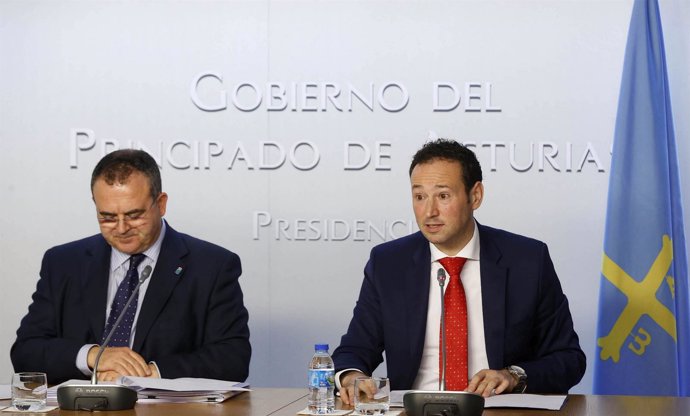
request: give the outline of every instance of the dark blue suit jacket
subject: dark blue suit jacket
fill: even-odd
[[[527,391],[534,393],[565,393],[582,379],[585,369],[585,356],[580,347],[574,328],[566,297],[563,293],[545,244],[536,240],[492,228],[479,225],[481,287],[486,347],[490,369],[501,369],[513,364],[522,367],[528,375]],[[369,375],[382,361],[382,353],[385,349],[387,367],[392,389],[411,389],[417,374],[423,352],[430,284],[431,262],[429,243],[421,233],[416,233],[375,247],[366,266],[364,280],[349,328],[333,355],[337,371],[356,367]]]
[[[249,340],[248,313],[243,304],[243,296],[238,280],[241,273],[240,259],[237,255],[223,248],[178,232],[168,225],[159,256],[140,309],[133,347],[146,361],[155,361],[164,378],[199,377],[243,381],[247,378],[251,351]],[[49,383],[58,383],[68,379],[85,378],[75,365],[77,353],[83,345],[100,342],[105,322],[111,248],[100,234],[50,249],[44,255],[39,279],[28,314],[22,319],[10,356],[16,371],[41,371],[47,373]]]

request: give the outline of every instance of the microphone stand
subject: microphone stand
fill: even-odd
[[[441,305],[441,345],[440,349],[441,365],[439,377],[439,391],[433,391],[411,390],[404,394],[403,401],[406,416],[481,416],[483,412],[485,399],[480,395],[461,391],[446,391],[446,351],[445,318],[444,289],[446,278],[445,270],[441,267],[436,274],[440,289]]]
[[[97,375],[97,371],[101,357],[105,349],[125,315],[125,313],[138,293],[140,288],[143,283],[150,275],[151,267],[147,266],[144,270],[132,294],[131,294],[104,341],[100,347],[94,363],[93,372],[91,380],[91,384],[94,385],[98,384]]]
[[[441,357],[442,363],[440,371],[439,384],[439,391],[445,391],[446,363],[446,345],[445,322],[445,313],[444,290],[446,275],[443,268],[439,268],[437,275],[437,279],[440,289],[441,313],[441,352]]]
[[[97,373],[100,359],[115,331],[118,327],[131,303],[138,293],[141,286],[149,277],[152,271],[151,265],[147,265],[142,272],[137,285],[127,301],[104,341],[100,347],[94,364],[91,384],[67,385],[58,387],[57,394],[59,408],[63,410],[127,410],[133,408],[137,400],[137,392],[128,387],[116,384],[98,384]]]

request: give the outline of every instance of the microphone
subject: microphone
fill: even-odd
[[[483,413],[485,399],[480,395],[462,391],[445,391],[446,371],[446,348],[444,291],[446,276],[444,268],[440,268],[437,272],[437,280],[440,289],[441,311],[440,323],[441,343],[441,365],[439,379],[439,391],[431,391],[411,390],[403,395],[403,402],[406,416],[479,416]]]
[[[57,392],[59,408],[63,410],[85,410],[90,411],[101,410],[105,411],[116,410],[127,410],[133,408],[137,400],[137,392],[128,387],[116,384],[98,384],[97,371],[100,359],[107,345],[124,316],[132,301],[137,295],[142,284],[149,278],[153,268],[148,264],[141,273],[137,285],[127,301],[104,341],[100,347],[94,364],[93,373],[90,384],[68,385],[58,387]]]
[[[445,312],[444,293],[444,289],[446,278],[445,270],[443,268],[439,268],[437,272],[437,279],[440,289],[441,311],[440,321],[441,343],[441,355],[442,361],[439,380],[439,390],[444,392],[445,388],[446,364],[446,346],[445,323]]]

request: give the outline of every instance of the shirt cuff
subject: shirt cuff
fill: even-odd
[[[98,344],[87,344],[82,346],[77,355],[76,360],[76,367],[86,376],[92,376],[93,372],[88,365],[88,353],[93,346],[98,347]]]
[[[342,387],[340,380],[341,377],[343,373],[351,371],[356,371],[361,373],[364,374],[361,370],[354,368],[349,368],[340,371],[335,374],[335,379],[336,387],[337,387],[339,391]]]
[[[149,364],[152,364],[155,368],[158,374],[159,378],[163,379],[163,376],[160,370],[160,369],[155,362],[156,361],[150,361]]]

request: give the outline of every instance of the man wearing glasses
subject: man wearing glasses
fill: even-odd
[[[10,353],[15,371],[44,371],[50,384],[91,376],[98,351],[119,315],[124,315],[99,360],[98,380],[113,380],[121,375],[170,378],[197,377],[243,381],[247,378],[251,350],[249,342],[248,313],[243,304],[243,296],[238,280],[241,273],[240,259],[237,255],[220,247],[176,231],[164,221],[168,196],[162,189],[159,169],[154,159],[144,151],[125,149],[107,154],[97,165],[92,173],[91,190],[101,234],[49,249],[44,256],[39,280],[28,314],[23,318]],[[142,273],[149,265],[154,272],[141,285],[138,295],[132,295]],[[125,312],[124,306],[129,296],[134,299]]]

